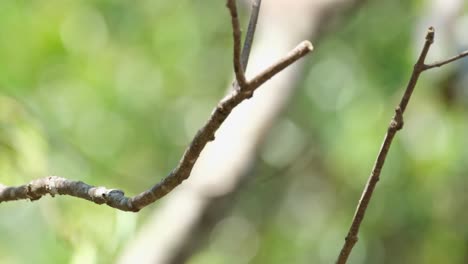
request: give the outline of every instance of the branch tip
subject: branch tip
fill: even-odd
[[[434,42],[435,30],[433,26],[430,26],[428,29],[426,37],[426,41],[428,41],[432,43]]]
[[[314,48],[311,42],[307,40],[304,41],[299,44],[299,47],[303,47],[302,46],[307,49],[308,49],[309,52],[314,50]]]
[[[254,90],[278,73],[283,70],[287,67],[306,55],[313,50],[312,44],[308,41],[303,41],[292,50],[284,57],[260,73],[254,78],[249,82],[249,89]]]

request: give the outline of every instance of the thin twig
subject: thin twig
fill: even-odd
[[[251,15],[249,21],[247,32],[245,38],[241,56],[241,64],[245,73],[246,69],[247,71],[247,67],[251,49],[254,38],[255,33],[259,14],[261,4],[261,0],[253,0],[252,7]]]
[[[234,0],[228,0],[227,5],[231,13],[234,39],[234,65],[238,82],[243,84],[240,89],[234,89],[220,101],[205,124],[196,134],[175,169],[165,178],[148,190],[133,197],[126,197],[123,191],[92,186],[80,181],[74,181],[55,176],[51,176],[35,180],[25,185],[10,187],[0,184],[0,203],[3,202],[24,199],[37,200],[48,193],[53,196],[57,194],[68,195],[92,201],[98,204],[106,204],[111,207],[125,211],[136,212],[166,195],[190,176],[191,171],[201,152],[207,144],[215,139],[215,133],[231,112],[239,103],[251,97],[254,91],[267,80],[285,68],[312,51],[312,45],[307,41],[302,43],[282,59],[261,73],[250,82],[246,82],[240,62],[240,32],[235,4]],[[243,75],[244,80],[239,80]]]
[[[244,68],[241,63],[241,30],[240,28],[236,2],[235,0],[228,0],[226,5],[230,11],[233,35],[233,61],[235,74],[236,76],[237,82],[241,88],[246,87],[247,83],[244,71]]]
[[[258,22],[258,17],[261,5],[261,0],[254,0],[252,5],[252,9],[249,21],[247,33],[245,38],[243,47],[240,60],[241,66],[243,70],[244,77],[247,69],[248,63],[249,58],[256,30],[257,20]],[[231,91],[232,90],[242,89],[241,88],[237,80],[237,72],[236,74],[236,78],[233,82]],[[235,24],[233,24],[233,33],[235,30]],[[245,90],[246,86],[245,84],[243,88]],[[236,38],[235,36],[234,34],[234,38]]]
[[[425,70],[430,69],[436,67],[440,67],[444,65],[452,62],[462,58],[468,56],[468,50],[466,50],[458,55],[451,58],[447,59],[443,61],[437,62],[430,64],[429,64],[425,66]]]
[[[338,264],[345,264],[354,246],[358,240],[358,234],[360,226],[364,217],[376,185],[379,180],[380,175],[395,134],[403,127],[403,114],[407,106],[418,80],[419,76],[423,71],[449,63],[468,55],[466,52],[452,58],[437,63],[426,65],[424,62],[430,47],[434,40],[434,28],[430,27],[428,30],[425,43],[420,55],[414,67],[410,80],[398,106],[396,107],[394,115],[390,123],[368,181],[364,189],[356,210],[349,230],[339,256],[336,262]]]
[[[302,41],[298,46],[288,53],[289,54],[271,66],[260,73],[255,77],[249,81],[248,86],[250,90],[255,89],[264,83],[278,73],[283,70],[297,60],[313,50],[313,45],[308,41]]]

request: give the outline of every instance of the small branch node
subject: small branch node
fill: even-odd
[[[214,134],[210,136],[212,137],[209,138],[209,141],[214,141],[215,139],[215,135]],[[194,163],[196,162],[191,160],[191,161],[189,162]]]
[[[248,99],[252,98],[254,91],[252,90],[247,90],[243,92],[243,96],[247,99]]]
[[[57,189],[56,184],[53,177],[49,177],[46,179],[48,179],[47,183],[46,188],[48,192],[51,196],[51,197],[55,197],[56,194],[58,194],[58,190]]]
[[[222,104],[218,104],[216,109],[221,115],[226,116],[229,114],[229,113]]]
[[[357,236],[349,235],[347,236],[346,236],[345,240],[350,242],[351,243],[355,244],[359,240]]]
[[[402,129],[404,124],[403,115],[401,108],[398,105],[395,110],[395,114],[393,118],[392,119],[390,126],[393,129],[397,130],[397,131]]]

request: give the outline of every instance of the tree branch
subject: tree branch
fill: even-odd
[[[241,64],[244,71],[245,72],[247,68],[249,58],[256,29],[259,13],[261,4],[261,0],[253,0],[252,7],[251,15],[249,21],[248,27],[241,56]]]
[[[29,199],[32,201],[40,199],[43,195],[50,194],[53,198],[56,194],[63,195],[68,195],[73,196],[91,201],[97,204],[107,204],[112,207],[125,211],[130,211],[131,205],[128,197],[125,197],[122,190],[108,189],[104,187],[97,187],[89,185],[80,181],[74,181],[56,176],[50,176],[34,180],[27,184],[16,187],[9,187],[0,185],[0,202],[10,201],[24,199]]]
[[[246,82],[240,59],[240,30],[235,0],[228,0],[227,5],[230,11],[232,23],[234,40],[234,66],[237,81],[242,89],[234,89],[218,103],[208,120],[196,134],[177,165],[168,176],[149,189],[133,197],[126,197],[123,191],[92,186],[80,181],[74,181],[55,176],[51,176],[35,180],[25,185],[14,187],[8,187],[0,184],[0,203],[3,202],[24,199],[37,200],[47,194],[54,196],[55,194],[68,195],[92,201],[98,204],[104,204],[120,210],[136,212],[166,195],[190,176],[192,169],[200,154],[208,142],[213,141],[217,130],[226,119],[234,108],[246,99],[250,98],[255,90],[266,81],[285,68],[312,51],[312,45],[307,41],[302,43],[282,59],[261,73],[250,82]]]
[[[381,147],[367,183],[364,189],[353,218],[353,220],[338,258],[336,262],[338,264],[345,264],[354,246],[358,240],[358,235],[359,229],[366,212],[368,206],[372,197],[373,192],[378,181],[388,153],[394,137],[399,130],[403,128],[403,114],[407,106],[418,80],[420,74],[424,71],[435,67],[439,67],[459,59],[468,55],[468,50],[455,57],[437,63],[426,65],[424,62],[430,47],[434,40],[434,27],[429,27],[426,37],[426,40],[420,55],[414,67],[410,80],[398,106],[396,107],[394,115],[389,125]]]
[[[440,67],[444,65],[455,61],[464,57],[468,56],[468,50],[467,50],[451,58],[447,59],[443,61],[437,62],[430,64],[429,64],[425,66],[425,70],[430,69],[436,67]]]
[[[247,82],[244,71],[244,67],[241,63],[241,33],[237,9],[236,2],[235,0],[228,0],[226,5],[230,11],[233,35],[233,59],[234,69],[236,77],[237,82],[241,88],[245,88],[247,86]]]
[[[247,90],[253,90],[260,86],[275,75],[280,72],[293,63],[314,49],[312,45],[309,41],[303,41],[294,49],[287,55],[283,58],[260,73],[255,77],[249,81]]]

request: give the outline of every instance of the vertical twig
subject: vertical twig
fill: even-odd
[[[245,73],[247,69],[248,62],[252,46],[256,29],[258,18],[259,13],[261,5],[261,0],[253,0],[251,13],[250,17],[247,31],[242,51],[240,57],[240,68],[243,74],[245,79]],[[232,84],[232,90],[238,90],[241,86],[238,81],[238,77],[239,73],[235,70],[236,78]],[[237,23],[233,20],[232,25],[233,29],[234,43],[236,42],[237,37],[240,44],[240,33],[239,35],[235,33],[235,28]],[[228,0],[227,6],[229,9],[236,8],[235,4],[232,3]],[[237,10],[230,10],[232,16],[233,13],[237,13]],[[242,85],[245,92],[247,83]],[[234,53],[238,52],[236,47],[234,47]],[[235,60],[233,64],[236,64]],[[249,91],[249,97],[251,96]]]
[[[234,0],[228,0],[226,5],[230,12],[231,16],[231,20],[233,32],[233,64],[237,82],[241,88],[247,87],[247,82],[242,64],[241,63],[241,31],[240,27],[238,14],[237,10],[236,1]]]
[[[241,56],[241,64],[245,73],[246,69],[247,71],[247,67],[251,49],[254,38],[255,33],[259,14],[261,4],[261,0],[253,0],[252,7],[251,15],[249,21],[248,27]]]

